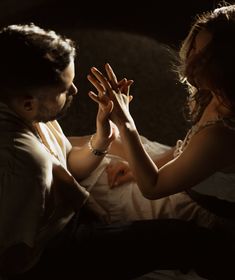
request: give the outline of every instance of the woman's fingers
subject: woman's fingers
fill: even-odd
[[[118,82],[115,74],[113,70],[109,64],[107,64],[109,63],[105,64],[105,68],[108,78],[105,77],[97,68],[93,67],[91,69],[92,75],[87,76],[88,80],[92,83],[97,90],[99,94],[99,95],[103,95],[106,93],[112,96],[113,90],[117,93],[121,93],[125,95],[129,95],[130,86],[132,85],[134,81],[132,80],[128,80],[125,78]]]
[[[90,91],[88,94],[90,98],[94,101],[99,104],[99,107],[103,113],[102,114],[102,119],[104,119],[108,118],[113,109],[113,102],[106,97],[105,95],[101,96],[101,97],[95,94],[94,92]]]

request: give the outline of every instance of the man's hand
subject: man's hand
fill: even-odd
[[[118,81],[114,72],[109,64],[105,64],[105,68],[107,76],[106,78],[99,70],[94,67],[91,68],[91,73],[87,76],[89,81],[93,84],[96,89],[98,93],[96,94],[90,90],[89,94],[90,98],[99,104],[99,110],[97,116],[97,134],[106,135],[106,137],[112,138],[112,133],[108,136],[108,132],[112,132],[110,119],[112,119],[113,111],[114,107],[113,106],[118,104],[119,111],[126,110],[129,116],[129,104],[133,97],[129,95],[130,86],[133,84],[133,80],[128,80],[125,78],[120,81]],[[115,118],[115,114],[113,117]]]

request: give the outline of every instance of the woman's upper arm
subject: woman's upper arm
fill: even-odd
[[[175,147],[173,147],[163,153],[153,158],[154,163],[156,164],[158,168],[160,168],[168,162],[174,159],[174,155]]]
[[[224,166],[228,165],[232,158],[228,158],[224,149],[226,145],[226,139],[218,128],[210,127],[201,131],[192,137],[190,142],[181,155],[166,164],[159,169],[158,180],[151,196],[152,199],[160,198],[169,195],[185,190],[192,187],[217,171],[222,169]]]

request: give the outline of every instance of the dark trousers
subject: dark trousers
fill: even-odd
[[[230,265],[228,255],[232,249],[226,245],[226,241],[222,235],[207,229],[199,227],[190,222],[171,219],[165,220],[151,220],[137,221],[124,224],[100,225],[95,223],[87,224],[79,224],[76,220],[65,229],[48,247],[43,254],[39,263],[30,271],[14,279],[24,280],[51,279],[75,279],[90,280],[97,279],[122,280],[135,278],[157,269],[180,269],[185,272],[189,269],[193,268],[202,276],[208,279],[235,279],[231,277]],[[230,277],[226,276],[226,272]]]

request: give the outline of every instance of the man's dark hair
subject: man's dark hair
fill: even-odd
[[[58,81],[60,73],[64,70],[75,57],[75,45],[72,40],[55,33],[53,30],[45,30],[31,23],[32,24],[20,25],[10,25],[0,30],[0,100],[11,98],[11,95],[18,96],[22,91],[48,85],[52,85]]]

